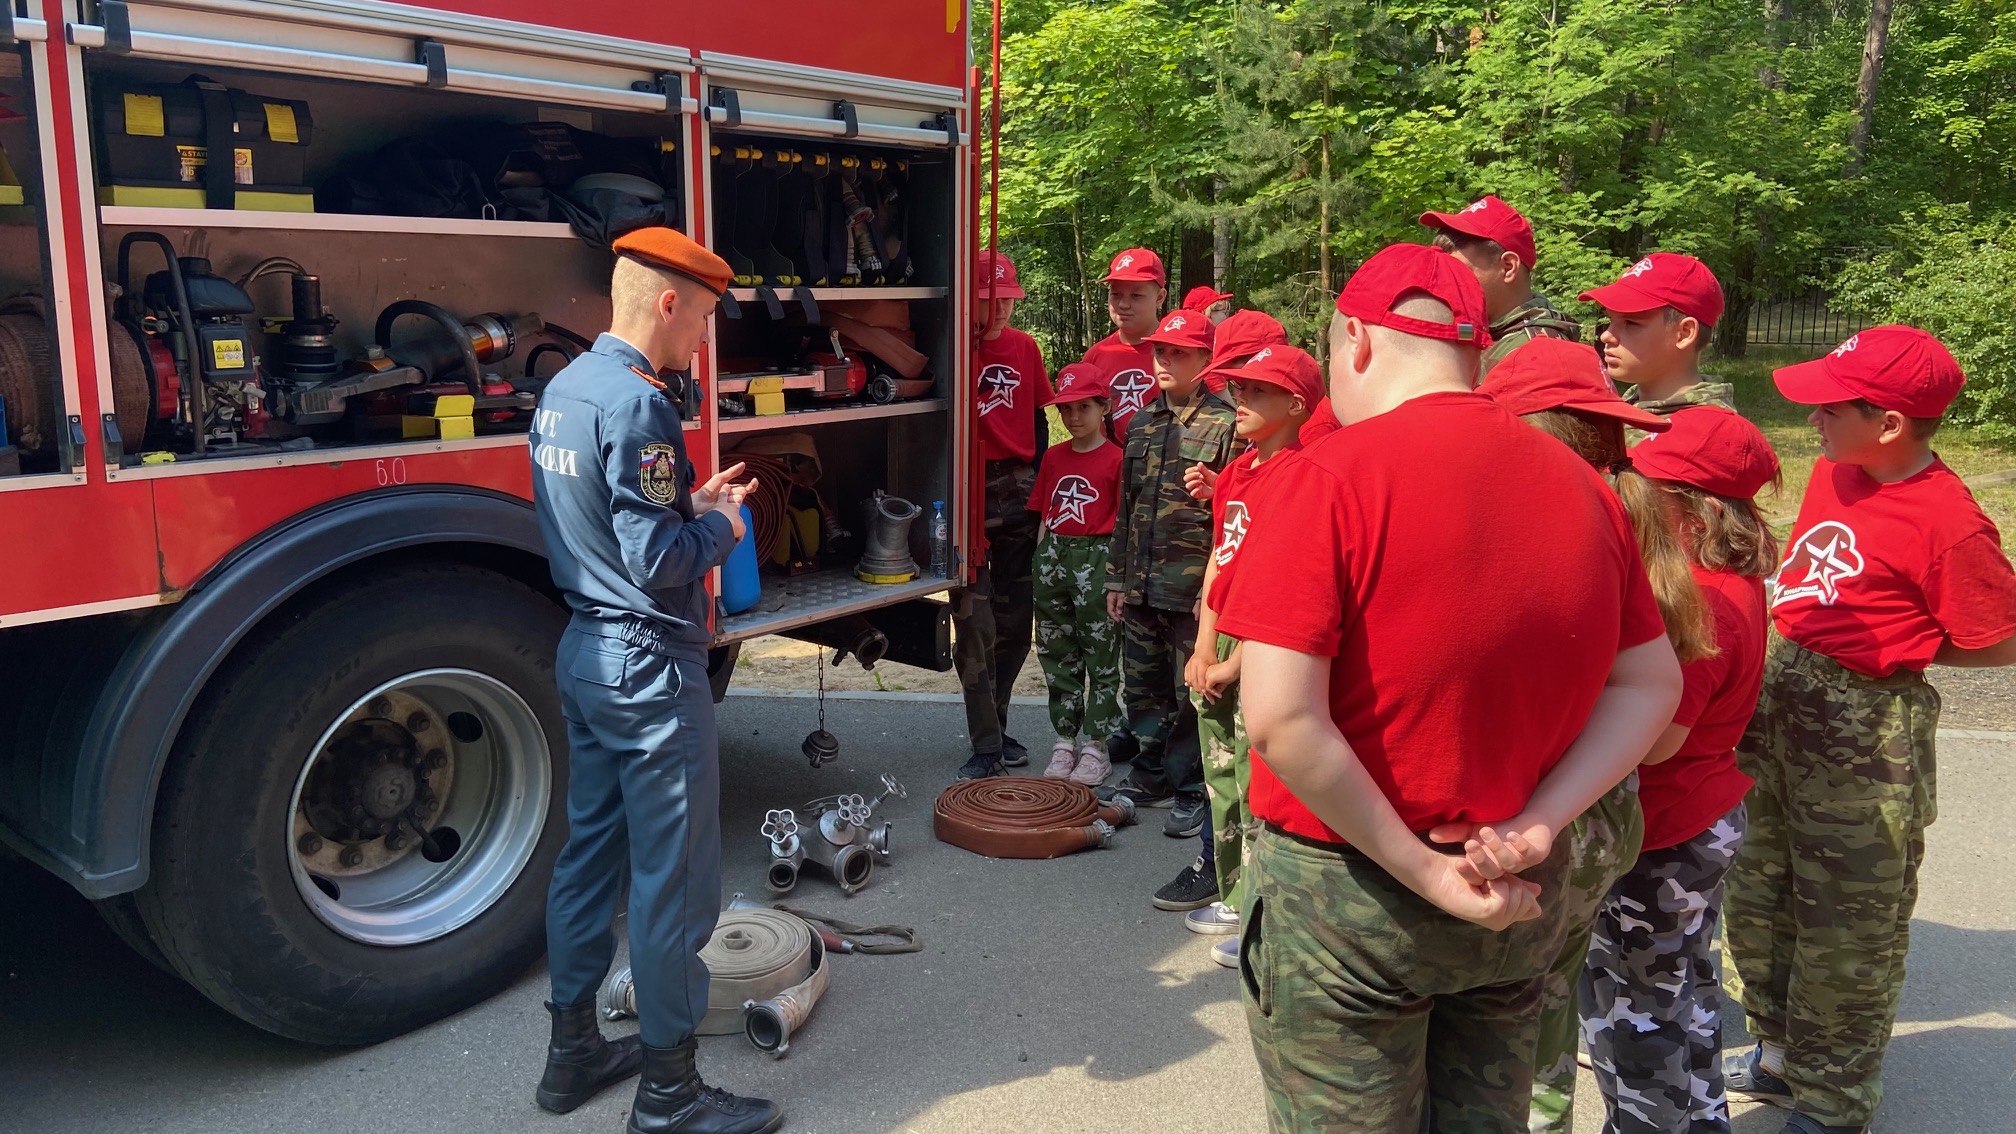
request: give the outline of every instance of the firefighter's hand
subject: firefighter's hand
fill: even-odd
[[[1462,858],[1453,860],[1459,873],[1474,885],[1520,873],[1545,862],[1552,850],[1554,832],[1547,826],[1522,816],[1516,816],[1500,824],[1446,823],[1429,831],[1430,840],[1440,843],[1462,843],[1464,850]]]
[[[1117,622],[1123,621],[1124,613],[1124,593],[1119,591],[1106,591],[1106,607],[1110,620]]]
[[[1205,500],[1212,498],[1220,474],[1201,463],[1195,463],[1185,471],[1184,480],[1185,488],[1194,499]]]
[[[755,488],[757,482],[753,479],[744,485],[731,483],[746,470],[746,464],[740,462],[721,470],[693,489],[691,495],[696,513],[723,509],[725,497],[725,510],[731,511],[742,503],[745,496]]]
[[[1459,872],[1460,858],[1437,856],[1445,859],[1425,877],[1416,880],[1414,887],[1421,895],[1446,913],[1494,931],[1502,931],[1519,922],[1540,918],[1542,912],[1539,900],[1539,884],[1515,877],[1500,878],[1479,883],[1470,881]]]

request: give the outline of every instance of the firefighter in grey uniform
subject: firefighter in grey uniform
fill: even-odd
[[[648,227],[615,241],[611,330],[552,379],[538,402],[530,443],[537,514],[553,575],[574,613],[557,651],[556,676],[569,739],[568,840],[554,868],[547,918],[552,1026],[547,1064],[536,1097],[539,1106],[562,1114],[643,1068],[627,1128],[631,1134],[765,1134],[783,1123],[776,1105],[708,1088],[696,1072],[694,1030],[708,1007],[709,973],[698,955],[717,923],[721,885],[717,733],[705,663],[710,603],[702,582],[744,534],[738,505],[752,485],[733,484],[739,464],[696,486],[684,447],[680,414],[656,374],[687,367],[705,338],[707,319],[733,274],[728,264],[673,229]],[[629,936],[640,1036],[607,1042],[596,1023],[596,992],[612,961],[614,905],[624,869],[630,871]]]

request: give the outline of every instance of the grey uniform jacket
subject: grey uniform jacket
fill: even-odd
[[[554,579],[577,619],[617,624],[642,622],[666,653],[705,661],[710,600],[702,584],[708,572],[725,561],[735,542],[727,517],[712,512],[696,519],[691,496],[695,473],[686,456],[679,413],[674,403],[645,377],[652,367],[641,351],[607,333],[552,379],[539,401],[530,438],[535,504]]]

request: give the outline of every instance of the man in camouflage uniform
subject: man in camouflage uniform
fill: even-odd
[[[1203,821],[1204,793],[1196,715],[1182,681],[1182,668],[1194,649],[1205,564],[1214,542],[1209,507],[1189,496],[1184,472],[1198,463],[1221,471],[1235,453],[1235,408],[1200,380],[1210,358],[1211,324],[1195,313],[1178,311],[1166,317],[1148,341],[1155,343],[1159,395],[1132,419],[1125,439],[1119,514],[1113,535],[1106,580],[1108,610],[1122,629],[1121,665],[1124,706],[1140,747],[1128,779],[1117,789],[1141,805],[1176,804],[1165,833],[1189,837]]]
[[[1495,196],[1485,196],[1457,213],[1427,212],[1420,216],[1420,223],[1436,230],[1435,245],[1454,255],[1475,273],[1484,291],[1492,345],[1483,353],[1479,375],[1487,373],[1516,348],[1540,336],[1580,341],[1580,324],[1534,290],[1531,277],[1538,258],[1532,228],[1524,216]]]

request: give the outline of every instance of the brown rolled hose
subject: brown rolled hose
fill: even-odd
[[[954,783],[941,793],[934,806],[934,833],[940,841],[992,858],[1047,859],[1108,845],[1116,828],[1133,820],[1132,804],[1124,799],[1102,804],[1089,787],[1067,780],[1032,777],[998,777]]]

